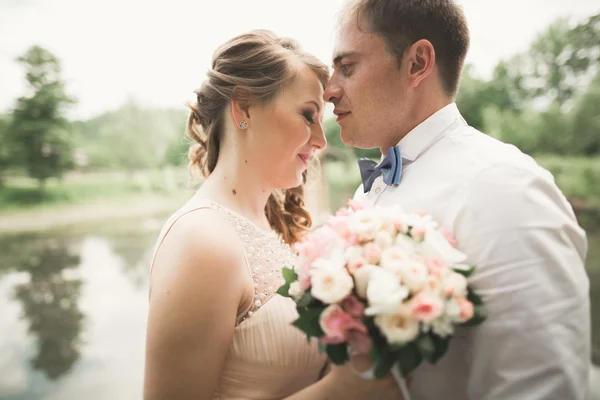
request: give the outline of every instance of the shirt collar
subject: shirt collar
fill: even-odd
[[[450,103],[430,116],[424,121],[418,125],[405,136],[399,143],[403,159],[413,161],[438,138],[446,132],[447,128],[451,125],[459,118],[465,126],[467,124],[462,117],[455,103]]]

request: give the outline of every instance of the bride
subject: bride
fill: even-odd
[[[282,282],[281,267],[294,265],[294,254],[290,248],[312,224],[303,202],[303,189],[307,168],[315,151],[326,145],[322,124],[324,109],[322,97],[329,75],[328,68],[314,57],[299,50],[294,43],[265,31],[254,31],[230,40],[216,50],[207,79],[197,91],[197,103],[191,106],[187,132],[197,143],[190,151],[191,164],[202,172],[206,179],[195,195],[166,222],[156,245],[150,280],[150,306],[147,330],[144,399],[326,399],[400,398],[392,378],[374,382],[360,379],[348,366],[334,367],[325,375],[326,358],[319,353],[315,342],[308,343],[304,335],[290,324],[297,317],[294,302],[275,293]]]

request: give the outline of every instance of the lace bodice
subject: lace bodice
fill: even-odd
[[[281,271],[283,267],[292,268],[295,262],[295,256],[291,247],[277,234],[273,231],[265,231],[244,217],[212,201],[208,201],[210,208],[223,212],[237,231],[244,246],[249,269],[252,277],[254,289],[254,297],[250,307],[239,320],[240,322],[251,316],[266,302],[272,297],[284,282]]]

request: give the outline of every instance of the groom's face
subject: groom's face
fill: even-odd
[[[360,148],[383,148],[397,144],[392,142],[396,131],[406,118],[407,102],[410,96],[403,78],[405,74],[396,57],[387,50],[384,40],[377,35],[368,33],[362,22],[360,28],[355,16],[348,16],[340,27],[334,51],[334,72],[324,93],[324,100],[335,104],[334,112],[341,127],[341,139],[347,145]]]

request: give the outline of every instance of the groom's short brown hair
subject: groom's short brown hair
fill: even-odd
[[[407,49],[418,40],[425,39],[431,42],[434,48],[436,56],[436,63],[444,89],[451,97],[456,95],[464,62],[469,45],[469,33],[467,23],[462,8],[452,0],[357,0],[350,3],[352,8],[347,11],[353,11],[359,22],[359,27],[366,23],[366,27],[369,32],[380,35],[385,41],[389,51],[400,60]]]

